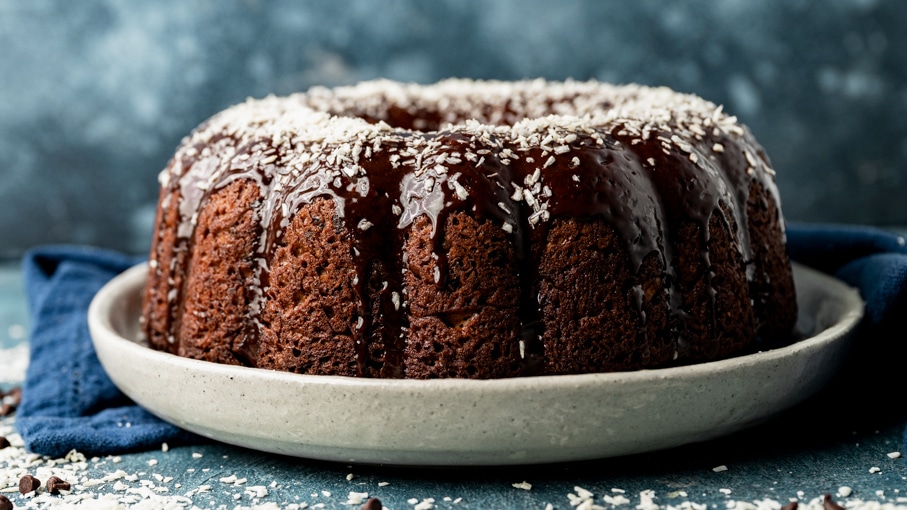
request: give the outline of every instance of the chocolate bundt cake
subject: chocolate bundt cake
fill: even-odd
[[[481,82],[450,80],[426,86],[381,81],[246,102],[215,115],[187,137],[160,178],[161,190],[143,309],[143,330],[153,348],[197,359],[300,373],[393,378],[487,378],[632,370],[714,360],[750,351],[763,340],[789,336],[796,318],[796,302],[774,174],[764,151],[746,128],[709,101],[665,89],[586,82]]]

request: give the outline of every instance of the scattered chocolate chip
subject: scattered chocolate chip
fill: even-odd
[[[19,492],[24,495],[38,490],[41,485],[41,481],[33,476],[27,474],[22,477],[19,482]]]
[[[46,488],[49,493],[54,494],[58,494],[61,490],[65,491],[69,491],[71,487],[70,483],[67,482],[60,478],[56,476],[51,476],[46,483]]]
[[[13,510],[14,506],[12,502],[5,496],[4,495],[0,495],[0,510]]]
[[[22,391],[21,387],[13,387],[10,391],[6,393],[5,397],[12,399],[12,403],[13,407],[18,407],[21,403],[21,399]]]
[[[4,417],[13,414],[21,402],[21,387],[16,387],[5,393],[0,390],[0,417]]]
[[[798,506],[798,502],[794,501],[782,506],[780,510],[797,510]]]
[[[825,494],[823,504],[825,510],[846,510],[835,502],[834,502],[830,494]]]
[[[3,436],[0,436],[0,450],[4,449],[11,446],[11,445],[7,438]]]
[[[362,506],[359,510],[382,510],[383,506],[381,502],[378,498],[372,497],[367,500]]]

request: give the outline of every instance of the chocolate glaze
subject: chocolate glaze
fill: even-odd
[[[776,194],[764,154],[748,133],[741,135],[705,121],[705,129],[679,137],[668,122],[642,133],[622,121],[580,124],[552,121],[549,131],[565,137],[557,150],[527,140],[511,131],[484,126],[422,132],[412,130],[416,125],[437,126],[441,115],[436,111],[412,111],[389,103],[383,115],[346,110],[378,125],[375,131],[345,132],[298,141],[278,140],[278,135],[263,137],[216,133],[201,142],[187,141],[163,182],[168,194],[179,197],[179,264],[185,269],[191,262],[194,221],[212,193],[235,181],[244,179],[258,186],[262,198],[253,205],[262,226],[256,252],[258,285],[247,306],[251,326],[233,348],[239,362],[256,366],[262,305],[268,298],[268,264],[294,213],[319,196],[334,199],[342,233],[349,241],[355,266],[359,322],[350,329],[356,343],[358,376],[403,377],[403,355],[409,323],[402,250],[410,225],[421,215],[431,219],[437,271],[436,284],[443,287],[447,273],[443,226],[451,213],[462,212],[504,228],[516,251],[521,290],[519,307],[525,353],[522,374],[540,373],[545,350],[540,340],[544,326],[538,300],[538,273],[530,248],[531,238],[545,238],[551,221],[561,217],[582,221],[602,219],[623,237],[633,269],[638,272],[645,257],[656,252],[665,274],[670,313],[680,355],[684,352],[685,302],[675,276],[676,262],[671,246],[683,223],[695,222],[705,247],[709,246],[709,222],[716,213],[731,225],[740,252],[749,265],[751,258],[745,206],[753,178]],[[173,316],[171,336],[180,330],[185,279],[170,300]],[[640,335],[645,335],[642,289],[637,285],[632,290],[638,313]],[[497,119],[520,120],[508,103]],[[548,101],[550,112],[563,110],[566,102]],[[302,152],[312,155],[305,160],[283,161]],[[710,265],[708,248],[701,255],[706,265]],[[711,329],[718,329],[713,316]]]

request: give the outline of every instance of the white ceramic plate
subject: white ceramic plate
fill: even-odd
[[[800,313],[799,329],[814,335],[790,346],[726,360],[676,368],[632,372],[487,380],[385,380],[303,375],[202,362],[151,350],[138,337],[139,314],[146,267],[136,266],[107,284],[92,301],[88,319],[97,353],[110,378],[124,393],[161,418],[186,429],[228,443],[270,452],[333,461],[409,465],[493,465],[539,463],[600,458],[655,450],[714,438],[758,423],[814,394],[833,375],[844,355],[848,339],[862,316],[863,304],[856,291],[831,278],[806,268],[794,266]]]

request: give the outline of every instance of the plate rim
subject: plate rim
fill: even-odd
[[[416,379],[394,379],[364,378],[341,376],[300,374],[261,368],[236,365],[228,365],[188,358],[157,350],[119,335],[109,319],[102,313],[121,295],[120,288],[133,287],[138,280],[144,281],[147,270],[147,261],[131,267],[114,278],[99,291],[92,300],[87,314],[92,335],[103,330],[113,333],[126,344],[154,356],[191,367],[204,367],[210,369],[227,366],[230,370],[251,371],[259,374],[284,375],[294,378],[299,378],[300,382],[316,383],[328,381],[335,383],[342,382],[358,384],[414,386],[472,384],[482,384],[488,386],[500,385],[514,381],[562,380],[569,384],[586,379],[613,379],[662,377],[680,377],[707,369],[731,370],[738,366],[784,356],[824,343],[837,332],[855,327],[864,315],[864,303],[857,290],[831,276],[798,263],[791,262],[796,271],[808,272],[825,280],[828,285],[839,286],[840,297],[850,309],[839,321],[815,335],[784,346],[719,360],[669,367],[617,372],[528,376],[493,379],[477,379],[445,378],[424,380]]]
[[[864,314],[864,304],[856,290],[828,275],[795,263],[795,277],[809,276],[832,288],[840,306],[847,310],[832,325],[815,335],[782,347],[721,360],[683,366],[620,372],[566,375],[547,375],[484,380],[456,379],[417,380],[411,379],[378,379],[298,374],[265,369],[221,364],[186,358],[152,349],[148,345],[123,336],[113,322],[117,319],[111,315],[118,300],[127,300],[130,293],[140,293],[147,275],[147,263],[140,263],[114,278],[95,295],[89,308],[88,319],[92,339],[104,366],[104,357],[100,353],[112,345],[127,354],[131,353],[184,371],[208,374],[213,377],[250,378],[264,382],[349,390],[382,391],[390,396],[410,394],[414,392],[461,392],[474,395],[519,392],[529,388],[551,392],[564,391],[574,387],[601,387],[603,392],[609,385],[638,384],[654,381],[674,381],[695,380],[705,375],[714,376],[766,363],[773,363],[808,351],[819,352],[846,336],[858,325]],[[438,462],[382,461],[378,463],[409,465],[421,464],[440,465],[497,465],[527,463],[518,461]],[[348,462],[372,462],[377,459],[358,459],[328,454],[303,455],[288,453],[292,455]],[[210,437],[242,446],[256,448],[245,443],[205,433]],[[551,462],[602,457],[573,457],[540,461]],[[161,415],[167,413],[145,406],[148,410],[167,421],[174,422]],[[103,345],[105,334],[107,340],[116,340],[111,345]],[[129,397],[138,402],[137,396],[124,391]],[[184,423],[176,423],[185,428],[198,432]],[[789,407],[807,397],[803,397],[784,407]],[[267,451],[286,452],[265,448],[257,448]],[[110,378],[122,390],[115,377]]]

